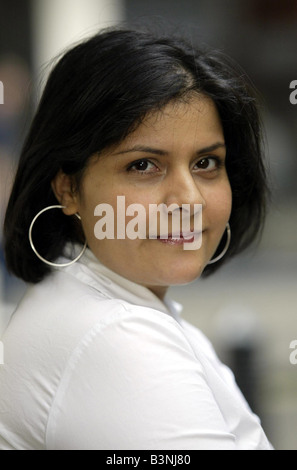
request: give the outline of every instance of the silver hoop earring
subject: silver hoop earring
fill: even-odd
[[[212,264],[218,261],[223,258],[223,257],[226,253],[230,245],[231,239],[231,230],[230,225],[228,222],[226,227],[227,233],[227,239],[226,244],[222,252],[217,257],[213,259],[208,262],[208,265]]]
[[[87,240],[85,243],[83,248],[81,252],[75,259],[70,262],[62,264],[59,264],[53,263],[47,260],[40,255],[37,251],[34,245],[32,238],[32,233],[33,227],[36,221],[40,215],[49,210],[54,209],[64,209],[67,207],[59,205],[53,205],[55,206],[50,206],[40,211],[33,219],[29,229],[29,239],[31,247],[33,251],[40,260],[46,264],[52,267],[66,267],[71,265],[75,263],[81,258],[85,251],[87,247]],[[80,214],[75,214],[76,217],[81,221],[81,217],[78,215]]]

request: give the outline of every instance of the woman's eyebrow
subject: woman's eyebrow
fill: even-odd
[[[138,145],[136,145],[130,149],[126,149],[115,154],[113,155],[118,155],[127,153],[138,152],[150,153],[158,155],[168,155],[168,152],[158,149],[144,146]]]
[[[211,152],[220,148],[226,148],[226,146],[224,142],[218,142],[214,144],[203,148],[198,151],[197,153],[198,155],[203,154],[210,152]]]
[[[138,145],[137,145],[133,147],[132,148],[123,150],[114,154],[115,155],[119,155],[129,153],[138,152],[149,153],[164,156],[162,155],[167,155],[170,153],[167,151],[155,148]],[[224,142],[218,142],[216,143],[198,150],[196,153],[198,155],[213,151],[219,148],[224,148],[226,147]]]

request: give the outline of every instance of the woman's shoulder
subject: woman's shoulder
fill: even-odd
[[[11,405],[9,422],[4,423],[6,428],[10,429],[16,416],[28,411],[37,418],[33,421],[40,424],[40,429],[33,429],[31,437],[31,431],[21,422],[19,433],[26,436],[26,441],[22,445],[26,448],[42,448],[45,438],[46,426],[57,392],[67,371],[75,369],[79,357],[86,365],[90,361],[95,364],[105,355],[117,357],[121,351],[132,349],[137,350],[142,341],[153,345],[160,334],[164,339],[170,330],[174,336],[177,322],[167,314],[150,308],[132,304],[118,298],[109,298],[97,289],[78,280],[64,272],[56,272],[39,283],[30,287],[17,308],[2,338],[5,352],[4,363],[0,371],[3,400],[8,397]],[[0,437],[1,433],[1,415],[0,417]],[[2,403],[0,398],[0,416]],[[137,342],[137,348],[132,345]],[[115,349],[110,348],[111,343]]]
[[[127,314],[142,315],[149,310],[150,314],[161,320],[176,322],[171,316],[152,307],[141,306],[141,298],[139,303],[132,303],[115,294],[112,295],[97,283],[93,285],[89,282],[87,283],[76,277],[70,275],[66,272],[57,271],[51,275],[46,277],[43,281],[37,284],[29,286],[20,302],[14,312],[12,320],[23,317],[23,322],[29,322],[33,321],[42,325],[47,321],[54,322],[69,322],[73,325],[75,321],[81,324],[97,322],[101,320],[103,324],[107,321],[117,321]]]
[[[67,356],[83,339],[94,328],[98,331],[115,327],[115,333],[118,325],[123,323],[133,325],[136,329],[146,329],[157,330],[163,325],[165,329],[177,330],[181,328],[176,320],[168,314],[149,307],[134,304],[120,298],[108,296],[104,290],[85,283],[65,272],[57,271],[43,280],[41,283],[30,286],[15,311],[3,337],[5,347],[15,349],[15,345],[22,345],[23,349],[32,350],[33,343],[35,354],[38,350],[42,355],[46,349],[46,345],[51,345],[52,350],[62,351]]]

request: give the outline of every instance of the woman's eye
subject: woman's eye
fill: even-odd
[[[195,166],[199,169],[197,170],[208,171],[212,171],[218,169],[219,165],[220,167],[220,162],[217,158],[211,157],[205,157],[198,161]]]
[[[148,160],[144,159],[143,159],[132,163],[128,168],[128,171],[131,171],[143,173],[145,172],[148,173],[152,172],[157,171],[157,169],[156,165]]]

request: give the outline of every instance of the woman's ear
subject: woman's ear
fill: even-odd
[[[66,215],[73,215],[79,212],[78,201],[78,197],[73,178],[71,175],[67,175],[60,170],[52,181],[51,183],[52,189],[57,199],[62,206],[65,206],[65,209],[62,210]]]

